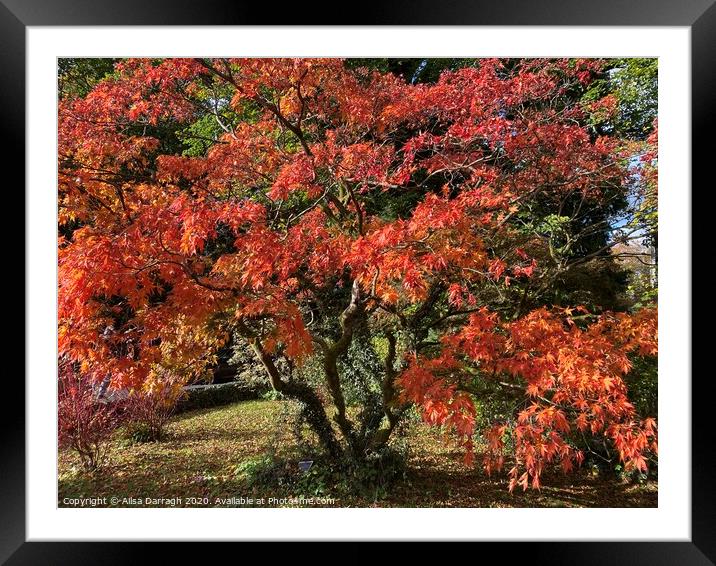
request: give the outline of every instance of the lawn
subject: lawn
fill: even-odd
[[[197,506],[450,507],[656,507],[658,499],[655,480],[632,485],[584,470],[568,476],[544,476],[544,487],[539,491],[509,493],[504,473],[488,478],[479,466],[469,469],[463,464],[460,450],[444,440],[440,432],[416,421],[408,423],[399,442],[408,446],[406,472],[388,490],[378,489],[348,494],[334,475],[322,476],[318,465],[304,473],[297,469],[298,455],[295,439],[287,422],[291,407],[282,401],[261,400],[243,402],[217,408],[194,411],[176,416],[168,425],[166,439],[160,442],[132,443],[119,437],[113,442],[111,463],[93,476],[80,471],[78,459],[69,451],[60,451],[58,459],[58,506],[65,507],[76,505],[73,501],[82,498],[106,498],[100,506],[138,507]],[[255,473],[268,461],[280,461],[299,482],[260,483]]]

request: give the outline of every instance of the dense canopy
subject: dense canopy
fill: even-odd
[[[59,104],[59,356],[77,363],[83,373],[116,388],[150,388],[171,376],[183,383],[202,378],[228,344],[248,343],[274,389],[305,404],[306,418],[330,455],[358,457],[385,444],[409,407],[418,407],[427,422],[444,427],[463,447],[470,466],[477,433],[488,443],[483,462],[489,472],[510,463],[511,486],[539,486],[543,470],[552,463],[569,471],[584,460],[587,436],[607,439],[627,466],[641,471],[656,448],[656,420],[636,412],[626,381],[636,357],[653,357],[657,351],[656,311],[652,299],[624,302],[625,280],[612,247],[655,235],[656,179],[656,128],[649,137],[624,134],[618,126],[622,108],[617,90],[591,88],[610,75],[607,60],[460,60],[421,83],[418,74],[403,77],[372,62],[331,59],[123,59],[87,92],[63,97]],[[360,413],[347,410],[350,371],[361,373]],[[480,402],[493,397],[510,401],[486,424]],[[319,379],[308,379],[301,368],[317,364]],[[360,352],[370,356],[369,371],[354,361]]]

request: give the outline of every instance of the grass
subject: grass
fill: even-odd
[[[629,485],[610,477],[600,477],[583,470],[575,474],[546,476],[542,490],[509,494],[504,473],[487,477],[479,466],[469,469],[463,465],[461,451],[443,440],[440,432],[414,421],[406,427],[404,439],[410,448],[406,476],[385,493],[345,495],[329,484],[316,489],[314,484],[303,483],[304,488],[288,485],[269,486],[250,481],[253,467],[259,466],[272,455],[280,462],[293,462],[300,459],[294,438],[282,420],[287,411],[285,402],[263,400],[243,402],[218,408],[194,411],[177,416],[168,424],[166,441],[132,444],[119,438],[113,442],[112,459],[109,465],[93,475],[82,472],[75,454],[61,450],[58,457],[58,507],[76,506],[72,499],[103,498],[98,505],[112,507],[273,506],[376,507],[657,507],[657,482]]]

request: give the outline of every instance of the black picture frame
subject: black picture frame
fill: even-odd
[[[24,174],[17,164],[24,162],[25,120],[25,35],[27,26],[106,25],[282,25],[287,24],[422,25],[688,26],[691,31],[692,123],[692,184],[695,188],[700,178],[713,185],[705,170],[711,165],[709,140],[715,123],[711,106],[716,99],[716,7],[713,0],[600,0],[543,0],[537,3],[523,0],[478,1],[460,0],[402,0],[390,2],[362,1],[351,12],[348,5],[312,6],[304,2],[293,5],[237,1],[139,0],[0,0],[0,113],[5,146],[3,161],[20,171],[18,182],[24,184]],[[502,556],[539,564],[707,565],[716,563],[716,499],[713,443],[707,373],[692,382],[692,533],[690,542],[569,542],[491,543]],[[4,472],[0,477],[0,560],[10,564],[133,564],[149,558],[146,543],[25,542],[25,445],[24,384],[8,373],[2,393],[21,411],[13,415],[3,410],[0,449]],[[160,549],[166,562],[176,553],[188,560],[196,545],[183,545]],[[691,376],[671,376],[687,385]],[[26,305],[33,298],[25,294]]]

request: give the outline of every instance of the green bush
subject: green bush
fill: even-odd
[[[285,466],[272,455],[266,454],[261,456],[245,460],[239,463],[234,469],[234,473],[236,477],[244,482],[248,487],[270,485],[282,485],[285,472]]]
[[[391,488],[397,483],[406,479],[408,455],[408,442],[396,442],[366,455],[365,459],[351,462],[347,468],[342,481],[339,485],[339,490],[344,493],[358,493],[375,500],[383,499],[388,496]]]
[[[271,453],[243,461],[234,468],[234,473],[248,488],[257,486],[283,488],[290,491],[295,496],[317,497],[326,496],[337,497],[357,495],[374,501],[386,498],[395,484],[405,480],[407,468],[407,444],[387,446],[380,451],[369,454],[363,459],[339,462],[331,460],[321,454],[291,458],[279,457]],[[303,471],[299,466],[300,460],[309,460],[313,462],[309,470]]]
[[[285,396],[280,392],[273,389],[268,389],[267,391],[261,394],[261,398],[265,400],[276,401],[285,399]]]
[[[636,357],[632,359],[633,366],[626,378],[629,399],[634,405],[638,414],[642,417],[649,417],[658,418],[658,359],[654,356],[649,357]]]
[[[133,421],[124,425],[121,430],[121,437],[126,441],[130,443],[144,443],[157,441],[158,437],[156,431],[151,426],[146,423],[137,421]]]
[[[184,394],[177,404],[176,413],[185,412],[191,410],[209,408],[228,404],[240,401],[260,399],[268,390],[268,387],[254,384],[250,385],[237,382],[224,383],[226,384],[194,386],[190,386],[184,389]]]

